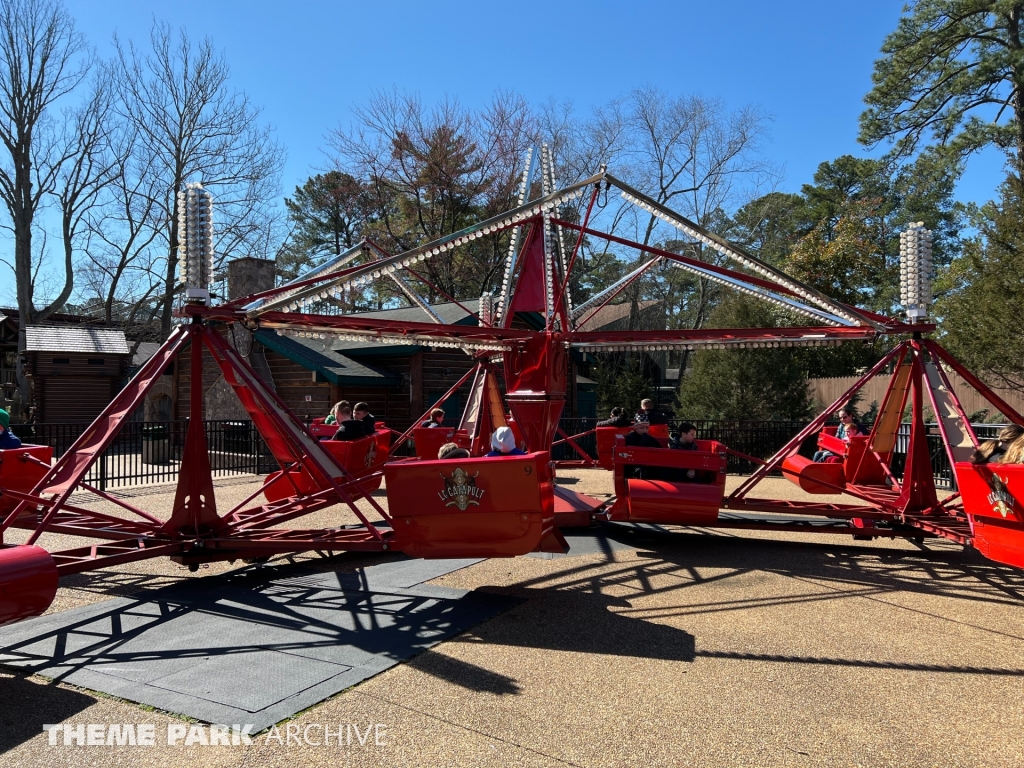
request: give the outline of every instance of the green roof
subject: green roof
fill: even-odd
[[[256,340],[272,350],[307,369],[314,371],[328,381],[336,385],[393,387],[402,385],[402,376],[385,368],[358,361],[331,348],[331,342],[319,339],[301,338],[280,335],[273,331],[260,329],[256,333]]]

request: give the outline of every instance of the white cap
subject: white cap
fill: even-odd
[[[493,434],[491,440],[491,445],[493,450],[503,453],[509,453],[516,447],[514,434],[509,427],[505,426],[497,429]]]

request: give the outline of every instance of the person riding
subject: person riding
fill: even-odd
[[[445,411],[439,408],[434,408],[430,413],[429,419],[420,423],[420,428],[436,428],[443,427],[443,422],[445,415]]]
[[[640,409],[634,417],[634,421],[644,421],[651,425],[659,425],[668,424],[668,417],[663,413],[654,409],[654,402],[650,399],[643,399],[640,405]]]
[[[470,452],[466,449],[459,446],[455,443],[450,442],[442,445],[438,452],[438,460],[466,459],[471,457]]]
[[[649,434],[649,423],[645,421],[637,421],[633,426],[633,430],[624,436],[624,446],[636,448],[663,448],[660,442]],[[625,477],[632,477],[642,479],[662,479],[662,467],[649,467],[633,465],[625,465],[624,470]]]
[[[364,402],[359,402],[352,409],[352,418],[363,422],[366,435],[373,435],[376,431],[375,417],[370,413],[368,404]]]
[[[624,444],[630,447],[655,448],[663,448],[662,444],[655,438],[649,434],[649,423],[646,421],[637,421],[633,426],[633,430],[629,433],[625,435]]]
[[[699,449],[696,442],[696,428],[693,424],[684,422],[680,427],[679,431],[670,434],[668,445],[669,449],[694,451]],[[693,469],[680,469],[673,472],[673,476],[665,479],[684,481],[692,481],[697,480],[698,472]]]
[[[346,404],[338,411],[336,418],[337,418],[338,429],[333,436],[332,440],[348,441],[352,441],[360,439],[367,436],[364,423],[360,420],[354,419],[352,411]]]
[[[21,440],[10,431],[9,424],[9,413],[5,410],[0,408],[0,449],[13,449],[22,447]]]
[[[515,443],[515,437],[512,431],[508,426],[500,427],[492,434],[491,441],[492,451],[485,455],[488,457],[496,457],[519,456],[526,455],[526,452],[518,448]]]
[[[865,434],[863,429],[857,420],[852,410],[847,408],[843,408],[838,411],[838,416],[840,421],[840,425],[836,433],[836,437],[840,438],[843,442],[849,444],[852,437]],[[829,458],[835,456],[833,452],[825,450],[818,450],[813,457],[814,463],[820,463],[824,462]]]
[[[1005,452],[998,461],[1001,464],[1024,464],[1024,433],[1013,441],[1008,447]]]
[[[342,409],[346,409],[351,410],[351,407],[348,401],[342,400],[333,405],[324,421],[324,425],[331,425],[339,423],[338,415]]]
[[[668,447],[671,449],[682,450],[697,450],[696,437],[696,428],[693,424],[684,422],[680,427],[679,431],[670,434]]]
[[[1003,428],[997,435],[996,439],[985,441],[973,453],[969,459],[971,463],[977,464],[994,463],[1020,463],[1020,456],[1014,461],[1008,461],[1006,457],[1010,454],[1010,449],[1019,442],[1024,434],[1024,428],[1016,424],[1012,424]]]
[[[597,422],[596,427],[614,427],[618,428],[629,427],[631,424],[631,420],[625,412],[625,409],[621,407],[612,407],[610,414],[610,418]]]

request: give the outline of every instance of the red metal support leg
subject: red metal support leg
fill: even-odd
[[[124,389],[120,392],[36,486],[31,492],[34,497],[44,493],[57,495],[56,501],[44,517],[27,543],[34,544],[95,463],[118,434],[125,420],[141,404],[164,370],[191,338],[190,326],[177,328]],[[28,502],[21,502],[0,526],[0,535],[28,506]]]
[[[204,421],[203,356],[203,345],[201,341],[208,331],[201,325],[196,324],[192,336],[190,363],[190,397],[189,420],[172,513],[163,530],[169,532],[180,532],[192,535],[200,535],[215,529],[219,521],[217,513]]]
[[[906,341],[885,355],[878,363],[824,411],[757,470],[728,497],[727,502],[741,499],[762,479],[786,459],[792,453],[799,448],[803,440],[820,429],[835,410],[849,403],[850,398],[868,381],[876,375],[895,357],[903,351]]]

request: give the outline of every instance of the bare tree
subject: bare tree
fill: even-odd
[[[654,88],[634,89],[626,103],[627,135],[619,158],[625,162],[625,174],[632,184],[659,202],[682,213],[702,225],[720,232],[729,223],[726,211],[758,195],[776,174],[757,152],[769,118],[758,108],[746,107],[729,113],[719,101],[697,96],[673,98]],[[663,301],[669,318],[678,327],[699,328],[705,323],[717,294],[717,287],[706,279],[692,276],[667,268],[635,286],[630,297],[634,304],[633,323],[638,316],[635,305],[644,289]],[[695,244],[680,243],[676,230],[663,226],[653,214],[636,216],[637,237],[645,246],[655,240],[685,248],[702,260],[717,262],[721,257],[714,250]]]
[[[334,167],[358,178],[373,197],[375,210],[369,234],[396,251],[406,250],[458,230],[475,221],[509,208],[515,200],[517,179],[526,149],[537,140],[537,121],[525,99],[514,94],[500,91],[486,108],[474,113],[449,100],[429,109],[414,95],[391,92],[376,94],[365,108],[355,109],[356,123],[351,129],[336,129],[328,135]],[[460,297],[495,287],[508,243],[507,232],[478,239],[465,253],[449,253],[424,263],[427,279],[450,294]]]
[[[138,136],[131,123],[120,124],[112,152],[118,161],[111,181],[104,190],[102,202],[93,209],[87,221],[92,246],[86,252],[89,268],[84,271],[86,285],[100,303],[105,321],[112,324],[119,322],[127,327],[135,325],[141,315],[150,323],[161,307],[152,297],[162,288],[162,282],[155,273],[161,262],[162,247],[159,242],[165,221],[160,214],[158,202],[161,198],[160,177],[151,171],[156,159],[136,150]]]
[[[136,195],[147,195],[153,209],[150,215],[158,227],[161,254],[158,263],[160,317],[163,336],[169,334],[176,290],[178,233],[175,211],[176,192],[187,181],[199,181],[214,194],[216,209],[216,250],[218,266],[233,256],[249,255],[266,256],[273,253],[271,232],[280,220],[272,209],[279,195],[279,180],[284,157],[282,148],[273,140],[270,128],[260,123],[260,114],[244,94],[228,90],[229,67],[207,39],[195,46],[183,30],[174,35],[167,24],[156,22],[150,32],[150,51],[142,52],[130,43],[126,45],[115,37],[116,54],[110,68],[119,92],[119,109],[136,133],[135,152],[148,161],[135,167],[145,169],[148,181],[145,185],[128,182]]]
[[[67,129],[53,113],[59,101],[77,89],[87,78],[93,62],[83,40],[63,6],[53,0],[0,0],[0,138],[4,151],[0,166],[0,194],[9,215],[14,245],[14,266],[18,309],[20,318],[19,353],[25,349],[25,326],[48,316],[60,308],[72,293],[74,276],[70,261],[65,259],[62,286],[49,305],[37,310],[35,292],[37,272],[33,264],[33,237],[37,228],[36,218],[58,183],[78,139],[74,132],[80,125]],[[16,374],[23,409],[27,405],[29,393],[20,353]],[[71,180],[65,173],[64,182]]]

